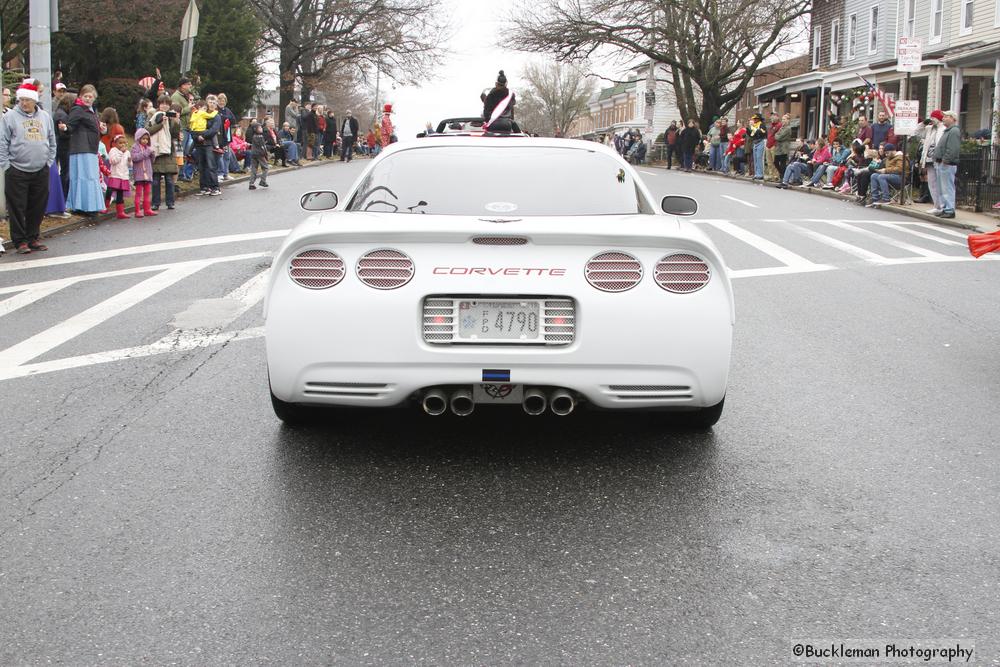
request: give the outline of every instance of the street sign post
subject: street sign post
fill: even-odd
[[[190,0],[182,20],[181,33],[180,38],[183,44],[180,71],[182,75],[190,71],[193,54],[193,49],[194,39],[197,35],[200,17],[200,13],[195,0]]]
[[[913,73],[921,71],[922,53],[922,48],[921,41],[915,37],[899,37],[897,52],[897,64],[896,71],[903,72]]]

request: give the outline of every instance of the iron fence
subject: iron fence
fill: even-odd
[[[992,206],[1000,200],[1000,145],[987,146],[978,146],[974,151],[966,151],[961,154],[957,173],[956,194],[956,206],[971,209],[977,212],[992,211]]]

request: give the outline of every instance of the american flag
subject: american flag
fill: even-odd
[[[889,116],[894,116],[895,104],[894,100],[890,98],[874,84],[867,80],[864,76],[859,75],[859,76],[865,84],[870,92],[874,93],[878,98],[883,108],[887,110]]]

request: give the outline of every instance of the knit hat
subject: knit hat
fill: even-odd
[[[944,113],[939,109],[935,109],[930,113],[930,117],[939,121],[943,121]]]
[[[943,116],[950,116],[954,119],[957,120],[959,116],[957,112],[953,110],[949,110],[944,112]]]
[[[507,83],[507,79],[503,70],[500,70],[497,79],[497,83],[502,85],[506,85]]]
[[[28,98],[38,102],[39,98],[38,90],[31,79],[26,79],[17,90],[16,95],[17,99]]]
[[[896,148],[894,144],[890,143],[885,143],[884,147],[887,152],[896,150]]]
[[[392,104],[385,104],[384,107],[384,112],[387,113],[392,113]]]

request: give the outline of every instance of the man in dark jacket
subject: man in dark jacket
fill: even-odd
[[[267,179],[269,167],[269,153],[268,136],[265,136],[264,129],[258,122],[254,121],[251,126],[250,131],[251,156],[252,158],[250,172],[249,190],[256,190],[255,182],[257,178],[258,168],[261,172],[260,187],[268,188]]]
[[[299,121],[299,135],[300,153],[301,159],[309,159],[309,150],[315,143],[315,136],[317,127],[312,102],[306,102],[302,108]]]
[[[350,162],[352,158],[354,145],[358,138],[359,126],[357,119],[354,118],[351,111],[347,110],[340,132],[342,141],[341,154],[340,161],[345,161]]]
[[[221,118],[221,125],[218,137],[218,145],[222,152],[218,157],[218,168],[219,180],[228,180],[231,163],[235,164],[235,159],[229,146],[232,138],[232,130],[239,125],[239,120],[228,106],[228,97],[223,93],[219,93],[217,97],[218,101],[218,111]]]
[[[678,130],[676,121],[672,121],[664,136],[664,140],[666,145],[667,163],[667,169],[671,169],[674,157],[677,152],[677,141],[679,132]]]
[[[955,110],[944,111],[942,123],[946,128],[935,146],[933,154],[936,174],[938,179],[938,188],[941,201],[941,211],[936,215],[943,218],[955,218],[955,180],[959,161],[961,146],[961,139],[960,130],[957,124],[958,115]]]
[[[516,101],[514,93],[507,88],[507,79],[503,70],[500,70],[497,78],[495,87],[485,96],[483,113],[484,128],[492,132],[511,132],[514,118],[514,108]]]

